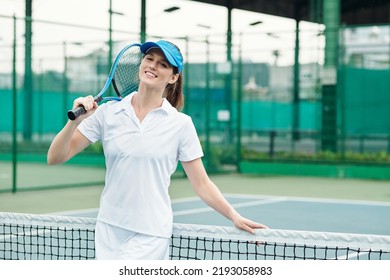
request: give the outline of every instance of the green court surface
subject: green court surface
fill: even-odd
[[[251,176],[233,174],[229,175],[221,175],[211,176],[211,178],[221,190],[224,193],[290,197],[323,198],[362,201],[390,202],[390,182],[386,181],[376,181],[298,177],[271,177]],[[71,188],[61,188],[45,190],[22,191],[15,193],[0,193],[0,211],[30,213],[49,213],[98,207],[100,194],[103,188],[102,184],[97,185]],[[194,197],[195,195],[187,179],[185,178],[174,178],[171,183],[170,192],[172,199]],[[77,173],[75,168],[72,172],[76,176]]]
[[[102,184],[104,181],[104,174],[105,170],[104,166],[87,166],[67,164],[49,166],[45,163],[31,163],[18,163],[16,170],[16,180],[17,190],[35,189],[59,187],[67,187],[87,185],[92,185],[94,181],[97,184]],[[11,190],[13,185],[12,180],[13,175],[12,170],[12,164],[9,162],[0,162],[0,192]]]

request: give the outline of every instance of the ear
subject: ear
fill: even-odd
[[[180,74],[173,74],[168,82],[169,84],[173,84],[176,83],[177,79],[178,81],[179,75]]]

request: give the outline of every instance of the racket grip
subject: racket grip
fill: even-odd
[[[82,105],[78,106],[78,107],[68,111],[67,114],[69,119],[73,121],[74,120],[80,116],[86,113],[86,112],[85,108]],[[96,102],[100,102],[102,99],[101,95],[94,98],[95,103]]]
[[[74,120],[80,116],[86,113],[86,111],[84,107],[82,106],[78,106],[77,108],[70,110],[69,110],[67,114],[69,119],[72,120]]]

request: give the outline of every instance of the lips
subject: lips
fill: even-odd
[[[157,78],[157,75],[149,71],[145,71],[145,74],[150,77],[155,78]]]

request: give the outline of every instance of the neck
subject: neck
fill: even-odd
[[[139,88],[138,92],[134,95],[131,102],[137,116],[141,122],[149,112],[153,110],[162,106],[163,99],[160,91],[158,92],[146,91],[141,88]]]
[[[159,91],[149,91],[151,90],[146,91],[141,88],[139,88],[137,93],[134,95],[132,105],[135,106],[139,108],[149,108],[154,109],[160,107],[162,103],[163,98],[162,97],[162,93]]]

